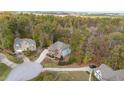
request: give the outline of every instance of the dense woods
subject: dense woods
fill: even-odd
[[[6,49],[10,51],[13,51],[13,42],[16,37],[25,38],[31,38],[35,40],[37,44],[37,47],[41,47],[45,48],[57,41],[61,41],[70,44],[72,52],[70,56],[70,58],[69,62],[71,63],[75,62],[87,64],[91,63],[102,64],[100,63],[105,63],[109,65],[114,69],[119,69],[124,68],[124,18],[121,16],[116,17],[108,16],[110,17],[105,17],[99,16],[101,17],[83,16],[64,16],[44,15],[24,14],[23,13],[3,12],[4,13],[0,13],[0,49]]]

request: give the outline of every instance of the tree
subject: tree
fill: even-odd
[[[0,23],[0,48],[4,49],[7,48],[12,48],[13,44],[13,38],[14,40],[13,34],[11,30],[10,28],[9,30],[9,26],[7,22],[8,21],[3,20],[6,22]]]
[[[32,32],[32,37],[36,42],[38,46],[42,46],[43,44],[43,40],[44,36],[42,30],[41,26],[42,28],[41,24],[38,24],[34,26]]]
[[[72,54],[71,52],[71,57],[70,58],[74,60],[72,61],[76,61],[80,62],[81,60],[81,56],[80,55],[82,54],[80,54],[82,51],[81,47],[82,37],[80,31],[81,30],[76,30],[72,33],[70,43]]]
[[[122,45],[116,45],[110,52],[110,57],[108,57],[108,61],[106,63],[112,67],[112,68],[116,70],[116,69],[120,69],[124,68],[124,46]]]

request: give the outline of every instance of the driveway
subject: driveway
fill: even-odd
[[[25,63],[19,64],[20,65],[15,64],[7,59],[5,55],[1,54],[0,55],[0,60],[4,63],[12,68],[13,68],[6,79],[8,81],[21,81],[30,80],[37,76],[42,72],[47,71],[86,71],[90,72],[92,70],[88,67],[72,68],[43,68],[41,64],[39,63],[43,62],[44,58],[45,59],[48,52],[48,51],[46,48],[40,55],[38,59],[36,61],[32,62],[26,57],[23,58],[24,62]]]
[[[80,67],[78,68],[43,68],[43,71],[86,71],[90,72],[92,70],[88,67]]]
[[[11,71],[6,79],[6,81],[21,81],[30,80],[39,75],[42,71],[42,65],[38,64],[40,63],[28,62],[30,63],[23,63],[19,65],[16,67]]]
[[[8,81],[19,81],[30,80],[39,75],[43,70],[42,65],[39,63],[43,62],[44,58],[45,59],[48,52],[48,51],[46,48],[40,55],[38,59],[36,61],[32,62],[29,60],[30,59],[25,56],[23,56],[23,58],[24,62],[13,69],[12,70],[6,79]]]
[[[11,68],[13,68],[17,66],[17,64],[9,60],[5,55],[1,53],[0,55],[0,59],[1,63],[4,63],[5,64]]]
[[[40,55],[38,59],[33,62],[39,63],[44,62],[42,61],[46,58],[48,51],[48,49],[45,49]]]

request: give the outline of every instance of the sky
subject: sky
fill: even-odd
[[[77,11],[84,12],[106,12],[104,11],[109,12],[124,12],[124,0],[0,0],[0,11],[4,10],[15,11],[74,11],[79,12]]]

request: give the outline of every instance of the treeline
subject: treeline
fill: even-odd
[[[70,62],[76,62],[88,64],[89,63],[94,63],[98,64],[105,63],[109,65],[114,69],[119,69],[124,68],[124,18],[122,17],[86,17],[80,16],[82,17],[70,16],[62,16],[44,15],[40,15],[28,14],[9,12],[2,12],[4,13],[0,13],[0,48],[3,49],[7,49],[13,51],[13,42],[16,37],[25,38],[30,38],[34,39],[37,43],[37,47],[47,47],[53,43],[57,41],[61,41],[70,44],[72,52],[70,56]]]

